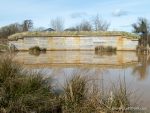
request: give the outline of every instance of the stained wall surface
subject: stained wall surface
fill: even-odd
[[[42,48],[46,48],[48,50],[94,50],[96,46],[109,46],[116,47],[118,51],[119,50],[136,50],[137,44],[138,46],[138,41],[119,36],[108,36],[90,37],[80,36],[74,37],[76,36],[65,37],[59,36],[61,37],[24,37],[24,38],[13,41],[9,41],[9,45],[13,45],[19,50],[30,50],[28,49],[34,46],[38,46]]]

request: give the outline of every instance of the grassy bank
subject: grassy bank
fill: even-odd
[[[116,112],[117,109],[122,108],[126,108],[132,106],[129,98],[130,96],[126,88],[124,81],[120,81],[118,86],[116,87],[113,83],[112,86],[113,86],[110,91],[106,93],[105,91],[101,90],[97,84],[97,80],[91,78],[87,76],[83,76],[82,73],[76,73],[71,77],[66,80],[64,85],[62,87],[60,92],[56,91],[57,87],[53,87],[52,82],[53,78],[49,77],[47,78],[43,75],[45,74],[35,72],[28,70],[27,70],[20,65],[11,60],[12,58],[10,57],[5,57],[0,59],[0,112],[3,113],[102,113],[100,112],[107,113]]]

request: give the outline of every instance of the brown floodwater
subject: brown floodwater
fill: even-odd
[[[75,72],[81,72],[88,75],[93,76],[97,76],[99,81],[102,86],[103,89],[107,89],[105,88],[112,82],[117,83],[120,78],[125,79],[128,90],[132,91],[134,93],[132,97],[135,101],[143,107],[150,108],[150,59],[150,55],[140,55],[136,54],[136,52],[119,51],[115,53],[96,53],[93,51],[48,51],[45,53],[30,54],[27,52],[19,52],[14,55],[14,59],[18,62],[22,64],[26,67],[30,69],[39,70],[45,70],[43,71],[47,73],[47,75],[52,75],[57,82],[63,83],[66,78],[70,76]]]

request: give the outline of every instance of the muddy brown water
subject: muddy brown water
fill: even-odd
[[[136,101],[141,105],[137,106],[137,107],[141,106],[148,109],[150,108],[150,55],[140,55],[135,53],[137,52],[129,52],[125,51],[123,52],[119,51],[115,53],[96,53],[93,51],[47,51],[46,53],[30,54],[27,52],[19,52],[15,54],[14,55],[14,59],[18,62],[22,64],[26,67],[30,69],[36,70],[44,70],[49,76],[49,74],[53,76],[55,80],[61,83],[63,83],[66,78],[72,75],[72,73],[77,72],[87,73],[92,76],[97,76],[101,79],[99,79],[100,85],[102,82],[103,89],[104,89],[112,82],[113,82],[117,83],[119,78],[125,78],[126,83],[127,87],[130,91],[133,91],[135,96],[132,97],[132,99],[136,99]]]

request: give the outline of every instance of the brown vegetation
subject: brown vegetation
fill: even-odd
[[[30,48],[29,49],[29,53],[33,55],[37,55],[36,56],[40,55],[41,51],[42,53],[46,53],[46,48],[40,48],[39,46],[35,46]]]
[[[116,47],[108,46],[98,46],[96,47],[95,48],[95,52],[98,52],[96,53],[101,52],[116,52],[117,48],[116,50]]]

